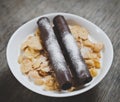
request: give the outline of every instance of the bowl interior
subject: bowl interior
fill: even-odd
[[[98,27],[92,23],[87,20],[83,18],[72,14],[60,13],[54,13],[52,14],[43,15],[50,19],[51,22],[55,16],[58,15],[63,15],[67,20],[69,25],[70,24],[76,24],[80,25],[84,27],[89,31],[90,35],[90,36],[94,41],[98,41],[103,42],[104,46],[104,48],[102,52],[102,57],[101,61],[102,65],[101,69],[99,71],[99,75],[96,77],[89,83],[83,88],[79,90],[72,92],[64,92],[60,93],[52,91],[46,91],[40,86],[35,85],[34,83],[29,80],[26,76],[22,74],[20,70],[20,66],[17,61],[18,61],[18,57],[20,53],[20,47],[21,45],[26,39],[30,34],[34,34],[35,30],[37,29],[37,25],[36,23],[39,18],[43,16],[41,16],[36,18],[30,21],[23,25],[14,33],[9,41],[7,48],[7,59],[10,69],[11,70],[13,74],[19,82],[29,89],[37,93],[48,96],[57,97],[64,97],[76,95],[84,92],[90,89],[100,82],[105,76],[107,73],[111,65],[113,58],[113,48],[111,42],[105,33]]]

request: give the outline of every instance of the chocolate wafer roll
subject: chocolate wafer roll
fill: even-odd
[[[56,29],[56,36],[58,40],[60,43],[60,45],[64,53],[64,55],[66,59],[66,60],[70,66],[71,72],[73,73],[75,81],[76,82],[80,85],[90,82],[92,79],[92,78],[87,67],[78,47],[76,42],[72,35],[67,23],[68,22],[66,22],[64,17],[60,15],[56,16],[53,20],[54,26],[55,31]]]
[[[40,36],[45,47],[48,53],[50,61],[52,65],[53,69],[55,72],[55,74],[61,89],[65,90],[70,88],[72,85],[72,76],[70,70],[67,65],[65,59],[63,55],[60,47],[58,43],[57,39],[51,26],[50,23],[49,19],[47,17],[44,17],[40,18],[37,22],[38,26],[40,30]]]

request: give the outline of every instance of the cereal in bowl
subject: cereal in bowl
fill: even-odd
[[[51,66],[48,56],[48,54],[43,45],[41,39],[39,35],[40,35],[40,31],[37,29],[34,34],[34,35],[28,37],[25,42],[21,45],[21,52],[18,59],[18,62],[20,65],[21,72],[25,75],[27,75],[29,79],[33,81],[35,85],[40,85],[44,86],[45,91],[46,90],[50,90],[59,91],[60,89],[59,85],[56,79],[55,74]],[[89,69],[89,71],[92,77],[96,77],[98,75],[98,71],[100,67],[101,69],[101,64],[100,60],[102,56],[101,55],[101,51],[103,48],[103,44],[100,42],[94,42],[89,39],[89,33],[85,28],[78,25],[69,25],[70,30],[77,43],[79,48],[80,48],[81,53]],[[68,91],[74,91],[75,89],[75,87],[71,87]]]

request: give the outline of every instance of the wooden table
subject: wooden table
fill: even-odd
[[[120,102],[120,0],[0,0],[0,102],[57,102],[78,102],[76,101],[83,102]],[[83,93],[83,94],[72,97],[64,98],[52,98],[40,95],[33,92],[29,90],[20,84],[15,78],[10,71],[10,70],[7,64],[6,55],[6,47],[9,39],[15,30],[23,24],[29,20],[40,15],[47,14],[45,13],[50,13],[52,12],[63,12],[72,13],[83,17],[89,20],[97,25],[105,31],[110,39],[111,39],[114,49],[114,60],[110,70],[106,77],[95,87],[87,92]]]

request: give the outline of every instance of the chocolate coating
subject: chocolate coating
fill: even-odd
[[[60,47],[58,43],[57,39],[51,26],[50,23],[49,19],[47,17],[44,17],[40,18],[37,22],[37,23],[41,33],[40,32],[40,36],[45,47],[48,53],[50,61],[52,65],[53,69],[55,72],[55,74],[61,89],[65,90],[70,88],[72,85],[72,75],[69,68],[68,67],[66,63],[65,59],[63,55]]]
[[[72,35],[67,23],[64,17],[60,15],[56,16],[53,20],[54,28],[56,33],[55,33],[59,43],[60,43],[61,48],[64,53],[65,58],[70,67],[71,71],[74,76],[74,78],[73,78],[75,83],[78,83],[76,84],[81,85],[89,82],[93,79],[92,78],[87,67],[87,65],[86,65],[84,60],[78,47],[75,40]]]

